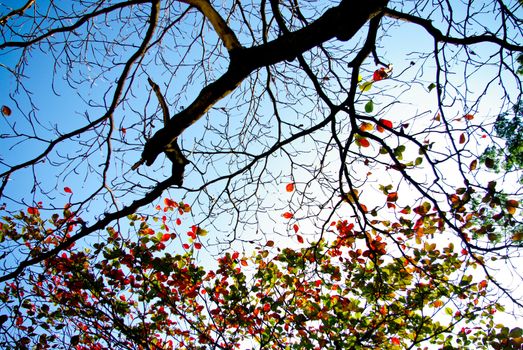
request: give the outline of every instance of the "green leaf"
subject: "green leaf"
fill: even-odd
[[[435,83],[431,83],[428,87],[428,91],[431,92],[436,86],[436,84]]]
[[[365,104],[365,112],[370,113],[372,112],[374,108],[373,101],[371,100]]]

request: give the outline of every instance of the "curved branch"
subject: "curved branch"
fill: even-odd
[[[398,19],[419,25],[425,29],[430,35],[432,35],[437,42],[442,42],[459,45],[468,45],[488,42],[489,43],[494,43],[507,50],[519,52],[523,52],[523,46],[513,44],[508,42],[493,35],[486,34],[482,35],[476,35],[460,38],[452,37],[444,34],[437,28],[432,25],[432,21],[394,10],[386,8],[383,12],[384,15],[391,18]]]

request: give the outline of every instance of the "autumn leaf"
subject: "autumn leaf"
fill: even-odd
[[[507,200],[506,204],[506,208],[508,212],[512,215],[514,215],[519,205],[519,202],[515,200]]]
[[[67,187],[64,187],[64,192],[71,194],[72,194],[72,192],[71,188]]]
[[[31,215],[39,215],[39,209],[35,207],[28,207],[27,212]]]
[[[465,119],[469,121],[474,119],[474,116],[470,114],[466,114],[465,116],[464,114],[464,119]]]
[[[369,91],[372,87],[373,83],[373,81],[369,81],[367,82],[366,82],[359,84],[359,89],[363,92]]]
[[[286,219],[290,219],[294,216],[293,214],[289,212],[286,212],[281,215]]]
[[[477,159],[475,159],[470,163],[469,168],[470,171],[476,170],[478,162]]]
[[[304,240],[302,236],[301,235],[297,235],[297,239],[299,243],[303,244],[304,242]]]
[[[398,193],[396,192],[392,192],[387,195],[387,202],[396,202],[398,198]]]
[[[194,244],[194,248],[198,250],[202,248],[202,244],[198,242],[197,242],[195,243]]]
[[[465,135],[463,132],[460,136],[459,141],[460,144],[464,144],[466,140]]]
[[[286,185],[286,191],[289,192],[293,192],[295,187],[294,183],[290,183]]]
[[[356,138],[356,143],[359,147],[363,147],[365,148],[370,146],[370,142],[365,138]]]
[[[5,116],[6,116],[6,117],[11,115],[12,113],[11,109],[7,106],[3,105],[1,109],[1,113]]]
[[[176,202],[168,198],[164,198],[164,202],[165,206],[170,207],[176,208],[179,205]]]
[[[382,132],[386,131],[385,130],[384,126],[385,127],[392,129],[393,128],[393,124],[390,120],[384,119],[380,119],[378,122],[377,128],[378,132],[382,133]]]
[[[391,343],[394,345],[398,345],[398,347],[401,343],[400,339],[397,337],[392,337],[391,339]]]
[[[240,264],[243,266],[248,266],[248,261],[247,263],[246,259],[242,259],[241,261],[240,259]]]
[[[160,240],[162,242],[169,241],[167,240],[171,239],[171,234],[166,233],[164,234],[163,234]]]
[[[268,241],[267,242],[265,246],[268,247],[273,247],[274,245],[274,241],[270,240]]]
[[[293,227],[294,232],[297,233],[299,230],[299,226],[296,224],[294,224]]]
[[[373,73],[373,80],[376,81],[380,81],[387,78],[388,77],[388,73],[386,72],[385,68],[381,68],[377,70]]]
[[[370,131],[374,129],[373,125],[370,123],[364,122],[360,124],[359,129],[359,130],[363,132],[368,131]]]

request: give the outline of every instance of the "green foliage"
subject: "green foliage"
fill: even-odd
[[[494,145],[487,148],[481,158],[481,162],[485,164],[489,168],[493,169],[498,172],[502,170],[509,171],[523,168],[523,101],[521,101],[513,107],[513,113],[505,113],[498,116],[494,125],[494,135],[504,140],[505,146],[501,147]],[[523,178],[519,180],[523,181]]]

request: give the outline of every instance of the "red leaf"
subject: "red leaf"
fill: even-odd
[[[185,243],[181,246],[185,249],[189,249],[191,247],[186,243]]]
[[[294,183],[290,183],[286,185],[286,191],[289,192],[293,192],[294,190]]]
[[[380,119],[378,122],[378,131],[383,132],[384,131],[381,131],[380,131],[379,126],[383,126],[382,127],[381,129],[383,130],[383,127],[386,127],[391,129],[393,128],[393,124],[390,120],[384,119]]]
[[[176,202],[168,198],[165,198],[164,201],[165,206],[170,207],[176,208],[179,205]]]
[[[5,116],[10,116],[12,112],[10,108],[7,106],[3,105],[1,109],[1,113]]]
[[[293,227],[294,232],[297,233],[299,230],[299,226],[296,224],[294,224]]]
[[[396,202],[398,198],[398,196],[397,192],[392,192],[387,195],[387,202]]]
[[[232,259],[235,260],[239,257],[239,251],[238,253],[237,251],[232,254]]]
[[[72,194],[72,192],[71,188],[67,187],[64,187],[64,192]]]
[[[388,75],[384,68],[381,68],[377,70],[373,73],[373,80],[375,81],[379,81],[384,79],[388,77]]]
[[[297,235],[297,239],[299,243],[304,243],[304,240],[302,236],[301,235]]]
[[[162,235],[161,241],[164,242],[170,239],[171,238],[171,234],[166,233]]]
[[[370,142],[365,138],[361,138],[357,140],[357,145],[358,143],[360,147],[365,147],[365,148],[370,146]]]
[[[294,216],[293,214],[289,212],[286,212],[281,215],[286,219],[290,219]]]
[[[28,207],[27,212],[31,215],[38,215],[39,213],[39,212],[38,208],[34,207]]]
[[[459,142],[461,144],[465,143],[465,134],[463,133],[460,135]]]
[[[267,240],[266,246],[269,247],[273,247],[274,245],[274,241],[270,240],[268,242]]]
[[[264,303],[263,310],[263,311],[267,312],[270,311],[271,307],[270,304],[266,303],[265,305]]]
[[[244,259],[243,258],[240,262],[241,265],[244,266],[248,266],[248,264],[246,260]]]
[[[202,244],[198,242],[194,243],[194,248],[199,250],[200,249],[202,248]]]
[[[181,219],[179,218],[176,219],[176,224],[179,225],[181,225]]]
[[[391,339],[391,343],[395,345],[400,345],[401,343],[399,338],[397,337],[392,337]]]
[[[470,120],[474,119],[474,116],[470,114],[468,114],[464,115],[464,117],[465,119],[470,121]]]

